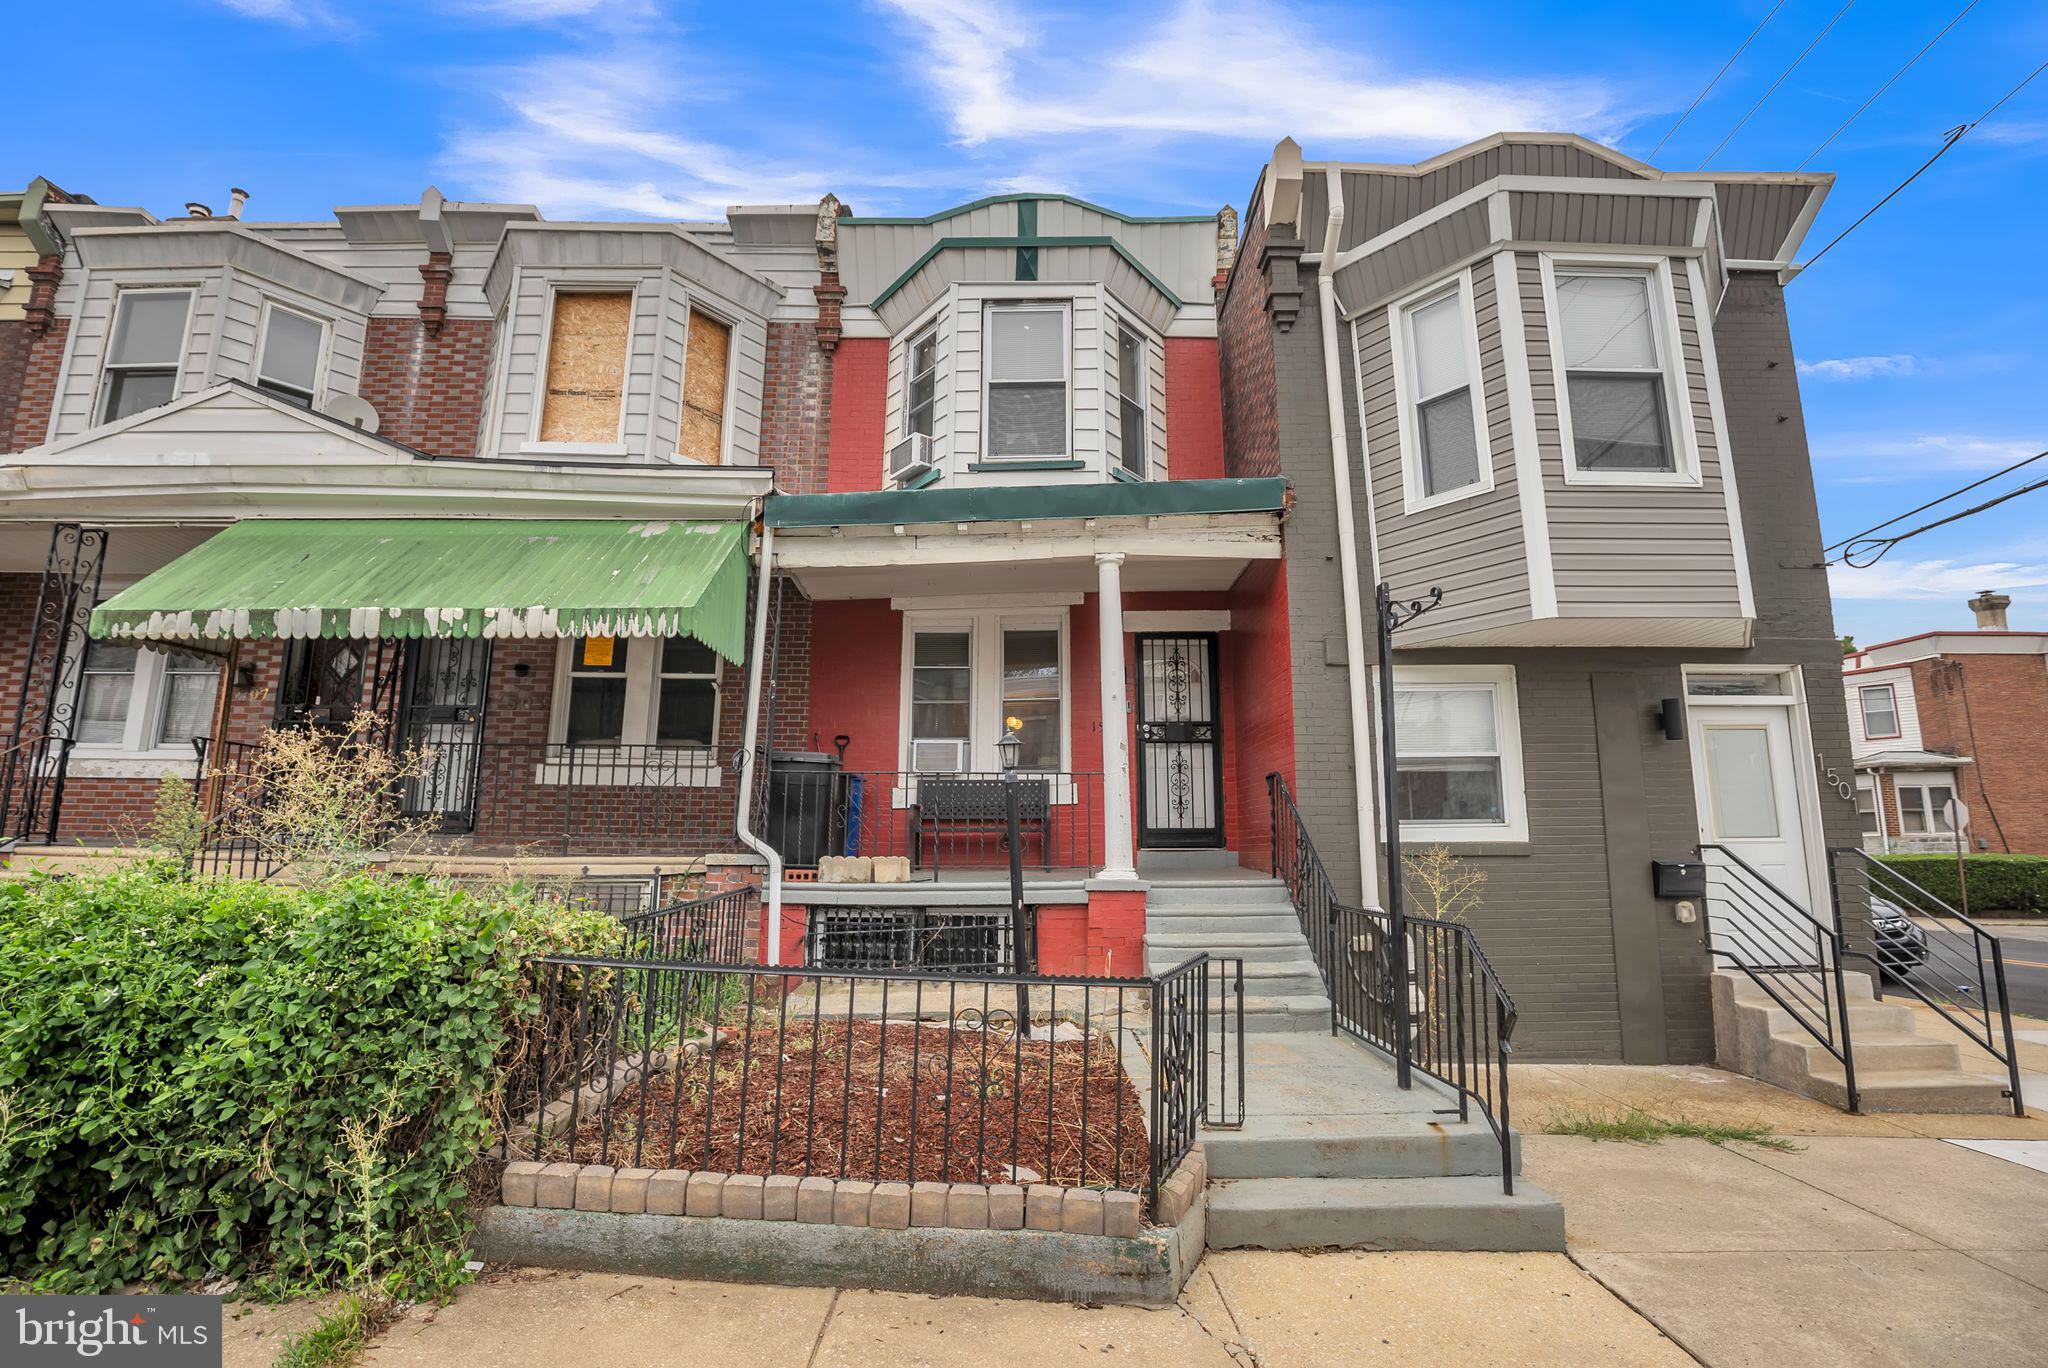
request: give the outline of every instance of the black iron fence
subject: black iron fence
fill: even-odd
[[[621,919],[621,956],[627,959],[718,964],[741,964],[748,961],[746,942],[749,926],[757,926],[762,901],[759,886],[748,886],[662,907]]]
[[[1871,963],[1874,992],[1881,996],[1890,985],[1921,1001],[2004,1066],[2009,1074],[2008,1092],[2015,1117],[2026,1114],[2005,971],[2004,951],[2001,938],[1895,868],[1855,847],[1830,850],[1830,875],[1836,894],[1838,923],[1845,872],[1860,876],[1870,895],[1869,951],[1845,947],[1845,955]]]
[[[206,823],[204,838],[188,857],[189,867],[198,875],[263,880],[281,870],[282,863],[253,835],[251,818],[263,806],[265,777],[262,746],[254,743],[199,737],[192,741],[195,753],[194,796]]]
[[[1031,927],[1027,925],[1025,960],[1020,962],[1008,908],[982,910],[868,906],[842,907],[814,904],[808,909],[804,945],[804,964],[816,968],[873,970],[892,969],[929,969],[986,974],[1028,972],[1033,941]]]
[[[1094,869],[1100,862],[1103,776],[1099,773],[1021,773],[1010,779],[999,773],[922,774],[902,771],[856,771],[779,762],[770,767],[762,819],[767,837],[791,867],[814,867],[825,856],[906,857],[916,877],[933,877],[944,869],[1007,866],[1007,787],[1013,784],[1018,806],[1019,846],[1026,869]]]
[[[1422,1072],[1454,1090],[1461,1122],[1476,1108],[1500,1144],[1503,1190],[1512,1196],[1514,1169],[1508,1062],[1518,1012],[1470,928],[1460,922],[1405,916],[1406,973],[1402,972],[1391,915],[1342,902],[1280,774],[1268,774],[1272,871],[1286,886],[1332,1004],[1332,1032],[1344,1032],[1388,1054],[1401,1067]]]
[[[1142,980],[668,963],[625,958],[549,957],[540,961],[542,1016],[508,1086],[501,1156],[677,1169],[912,1182],[1049,1183],[1130,1190],[1156,1201],[1158,1188],[1195,1142],[1198,1127],[1243,1123],[1242,965],[1198,956],[1167,973]]]

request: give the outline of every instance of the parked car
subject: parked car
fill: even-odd
[[[1894,980],[1902,980],[1911,972],[1924,964],[1928,956],[1928,944],[1925,932],[1913,923],[1904,908],[1886,898],[1873,895],[1871,899],[1872,925],[1875,957],[1884,976]]]

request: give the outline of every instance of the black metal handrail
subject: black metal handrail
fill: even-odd
[[[1872,949],[1846,948],[1845,954],[1873,965],[1873,992],[1881,997],[1888,980],[1927,1006],[2007,1068],[2009,1096],[2015,1117],[2025,1113],[2001,938],[1900,871],[1855,847],[1842,847],[1829,851],[1839,921],[1844,881],[1838,876],[1841,863],[1861,872],[1872,897],[1891,903],[1909,918],[1913,932],[1895,929],[1884,935],[1872,927]]]
[[[1136,1191],[1152,1199],[1196,1141],[1199,1126],[1243,1121],[1242,965],[1198,955],[1168,972],[1143,979],[844,970],[569,956],[539,958],[541,1016],[507,1086],[501,1156],[700,1170],[912,1182],[1049,1183]]]
[[[758,885],[748,885],[620,918],[622,958],[719,964],[738,964],[747,962],[747,929],[758,921],[762,893]]]
[[[285,863],[246,830],[249,818],[263,803],[262,746],[258,743],[224,740],[203,736],[192,739],[195,755],[194,798],[206,820],[200,841],[187,857],[188,870],[198,875],[256,880],[267,880],[282,870]]]
[[[1339,896],[1281,775],[1268,774],[1272,873],[1284,883],[1330,998],[1332,1033],[1346,1033],[1394,1058],[1398,1076],[1417,1070],[1454,1090],[1461,1122],[1476,1108],[1499,1143],[1503,1191],[1512,1196],[1515,1169],[1508,1069],[1518,1011],[1468,925],[1413,915],[1405,918],[1406,974],[1388,913],[1345,904]]]
[[[1001,867],[1008,860],[1002,772],[923,773],[912,771],[869,771],[793,764],[771,758],[760,822],[767,839],[793,868],[814,867],[825,856],[907,857],[914,878],[931,879],[948,867]],[[1103,775],[1098,772],[1048,771],[1018,774],[1021,850],[1027,868],[1092,870],[1100,864]]]
[[[1844,944],[1839,928],[1817,916],[1727,846],[1707,841],[1699,846],[1707,879],[1708,897],[1706,940],[1708,954],[1742,973],[1842,1065],[1849,1112],[1861,1111],[1844,972]]]

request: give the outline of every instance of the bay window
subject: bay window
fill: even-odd
[[[1406,839],[1436,842],[1526,840],[1528,828],[1522,776],[1514,671],[1510,668],[1447,666],[1396,669],[1394,703],[1398,782],[1390,804]]]
[[[1398,311],[1397,334],[1403,362],[1396,385],[1404,392],[1402,426],[1406,504],[1410,509],[1491,485],[1483,412],[1479,399],[1475,336],[1462,278],[1448,289]]]
[[[988,304],[984,313],[985,457],[992,460],[1065,460],[1071,456],[1068,368],[1068,311],[1064,304]]]
[[[153,290],[138,289],[121,291],[104,369],[100,421],[110,422],[168,403],[175,397],[192,293],[189,289]]]
[[[1588,270],[1559,268],[1554,275],[1558,364],[1564,375],[1563,416],[1567,426],[1567,464],[1576,472],[1590,474],[1679,474],[1680,468],[1673,436],[1669,387],[1658,318],[1663,288],[1656,272],[1636,270]]]

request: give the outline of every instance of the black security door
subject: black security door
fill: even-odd
[[[1223,782],[1217,637],[1212,634],[1139,634],[1136,641],[1139,845],[1148,848],[1203,848],[1223,845]]]

